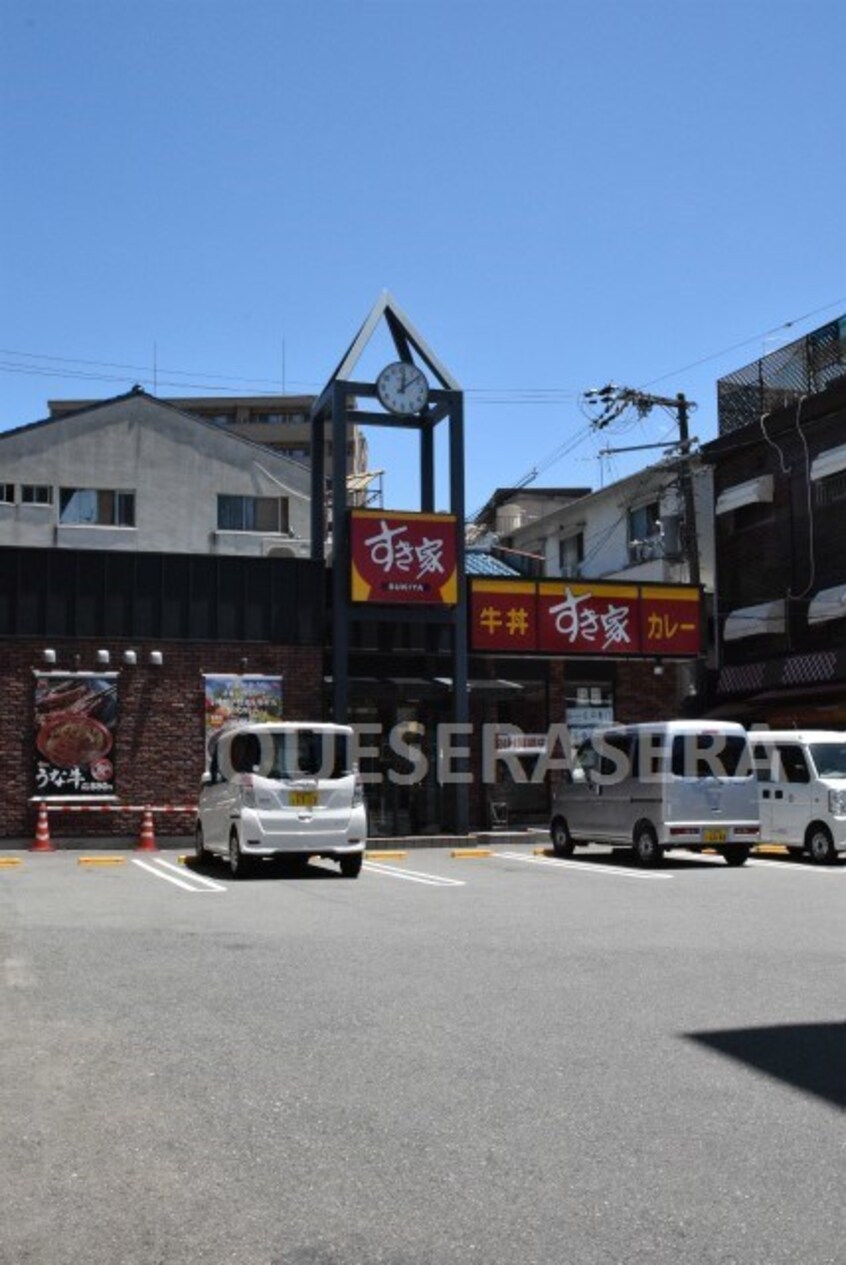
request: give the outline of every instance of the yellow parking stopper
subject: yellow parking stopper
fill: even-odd
[[[470,848],[466,849],[452,849],[450,855],[454,858],[469,859],[474,858],[489,857],[494,854],[490,849],[480,848]]]
[[[77,858],[77,864],[89,867],[117,865],[122,865],[126,863],[126,858],[122,856],[108,856],[86,856]]]

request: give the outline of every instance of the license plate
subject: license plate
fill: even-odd
[[[727,830],[723,828],[707,828],[703,830],[703,842],[712,844],[723,843],[727,841]]]
[[[312,808],[317,805],[317,792],[313,791],[291,791],[289,795],[289,805],[293,807]]]

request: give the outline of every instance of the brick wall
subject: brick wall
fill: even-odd
[[[96,644],[49,642],[57,653],[56,669],[73,670],[78,653],[80,670],[93,669],[95,648],[107,648],[118,671],[118,721],[115,750],[116,785],[120,802],[138,804],[195,803],[204,761],[204,700],[201,673],[247,673],[283,676],[283,711],[288,719],[318,719],[322,717],[322,652],[320,647],[222,643],[156,643],[165,660],[160,668],[148,664],[149,647],[133,642],[139,660],[135,668],[122,665],[122,651],[129,645],[101,638]],[[0,839],[31,840],[35,832],[34,767],[33,670],[43,670],[43,640],[23,641],[0,641],[0,758],[2,762],[4,794],[0,800]],[[64,814],[50,813],[50,834],[58,841],[63,837],[88,838],[137,835],[138,819],[128,814]],[[190,834],[194,824],[190,815],[155,819],[157,833]]]
[[[678,719],[680,715],[678,696],[678,667],[671,663],[664,664],[663,675],[655,676],[652,662],[648,660],[620,661],[616,667],[615,700],[615,720],[625,724],[642,723]]]

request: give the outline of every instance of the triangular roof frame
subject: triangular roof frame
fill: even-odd
[[[331,378],[330,383],[334,381],[350,381],[354,369],[383,317],[387,325],[398,354],[401,359],[412,362],[412,348],[445,390],[460,391],[460,385],[442,363],[396,303],[386,289],[381,295],[362,324]]]

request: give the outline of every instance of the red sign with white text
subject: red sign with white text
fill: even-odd
[[[694,586],[571,581],[505,581],[475,579],[471,580],[470,620],[471,650],[565,655],[686,657],[701,654],[701,591]]]
[[[638,607],[638,586],[560,582],[539,584],[539,650],[553,653],[629,655],[641,653],[640,625]]]
[[[350,510],[351,567],[351,597],[354,602],[456,604],[458,595],[456,556],[456,520],[455,515],[373,510]]]

